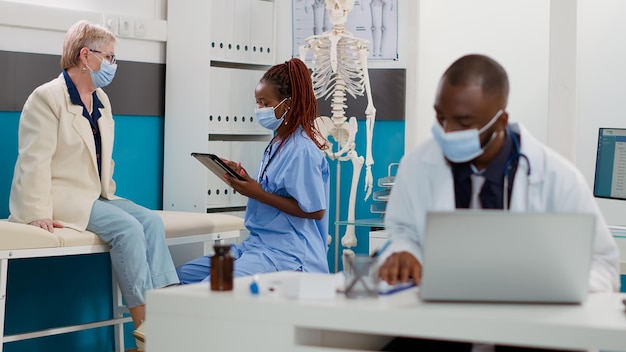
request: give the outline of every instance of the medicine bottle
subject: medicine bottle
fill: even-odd
[[[210,258],[211,269],[210,276],[210,286],[212,291],[229,291],[233,289],[233,282],[234,260],[230,252],[231,246],[227,244],[217,244],[213,246],[215,254]]]

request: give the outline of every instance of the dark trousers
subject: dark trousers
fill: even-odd
[[[436,340],[405,338],[395,338],[382,348],[382,351],[404,352],[406,351],[433,352],[471,352],[472,348],[472,343]],[[495,346],[495,352],[549,352],[566,351],[560,350],[546,349],[505,346]]]

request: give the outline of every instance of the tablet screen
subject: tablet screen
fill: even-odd
[[[240,180],[246,180],[226,164],[219,157],[214,154],[206,153],[191,153],[191,155],[197,159],[217,176],[222,180],[225,173]]]

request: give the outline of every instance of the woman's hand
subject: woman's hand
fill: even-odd
[[[224,180],[237,192],[245,196],[250,198],[257,199],[264,191],[258,182],[249,176],[245,169],[241,165],[241,163],[237,163],[223,159],[223,160],[227,165],[241,176],[244,180],[239,179],[231,176],[227,174],[224,175]]]
[[[284,197],[265,191],[257,181],[249,176],[241,164],[223,159],[221,160],[241,176],[245,180],[240,180],[227,174],[224,175],[224,179],[234,190],[243,195],[257,201],[271,206],[287,214],[302,218],[321,220],[325,213],[325,209],[308,213],[302,210],[296,199],[289,197]]]
[[[54,232],[54,228],[62,228],[64,227],[60,222],[51,220],[52,219],[39,219],[41,220],[36,220],[29,223],[29,225],[35,226],[43,229],[48,231],[48,232],[52,233]]]

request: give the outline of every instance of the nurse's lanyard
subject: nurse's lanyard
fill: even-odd
[[[523,159],[526,161],[527,167],[526,177],[529,177],[531,172],[531,168],[529,160],[527,156],[521,152],[519,141],[515,133],[511,132],[512,139],[515,149],[515,153],[509,157],[505,163],[504,170],[503,195],[503,208],[505,211],[509,211],[508,197],[509,191],[508,193],[509,176],[511,169],[516,161],[519,163],[519,159]],[[527,181],[526,200],[526,210],[528,210],[529,194],[528,188],[528,183]]]
[[[266,186],[268,182],[266,174],[268,167],[278,152],[278,150],[273,154],[272,155],[273,144],[276,137],[273,137],[269,144],[268,145],[265,149],[264,153],[263,162],[264,164],[262,170],[260,170],[258,177],[257,182],[263,186],[262,180],[263,181],[265,181]]]

